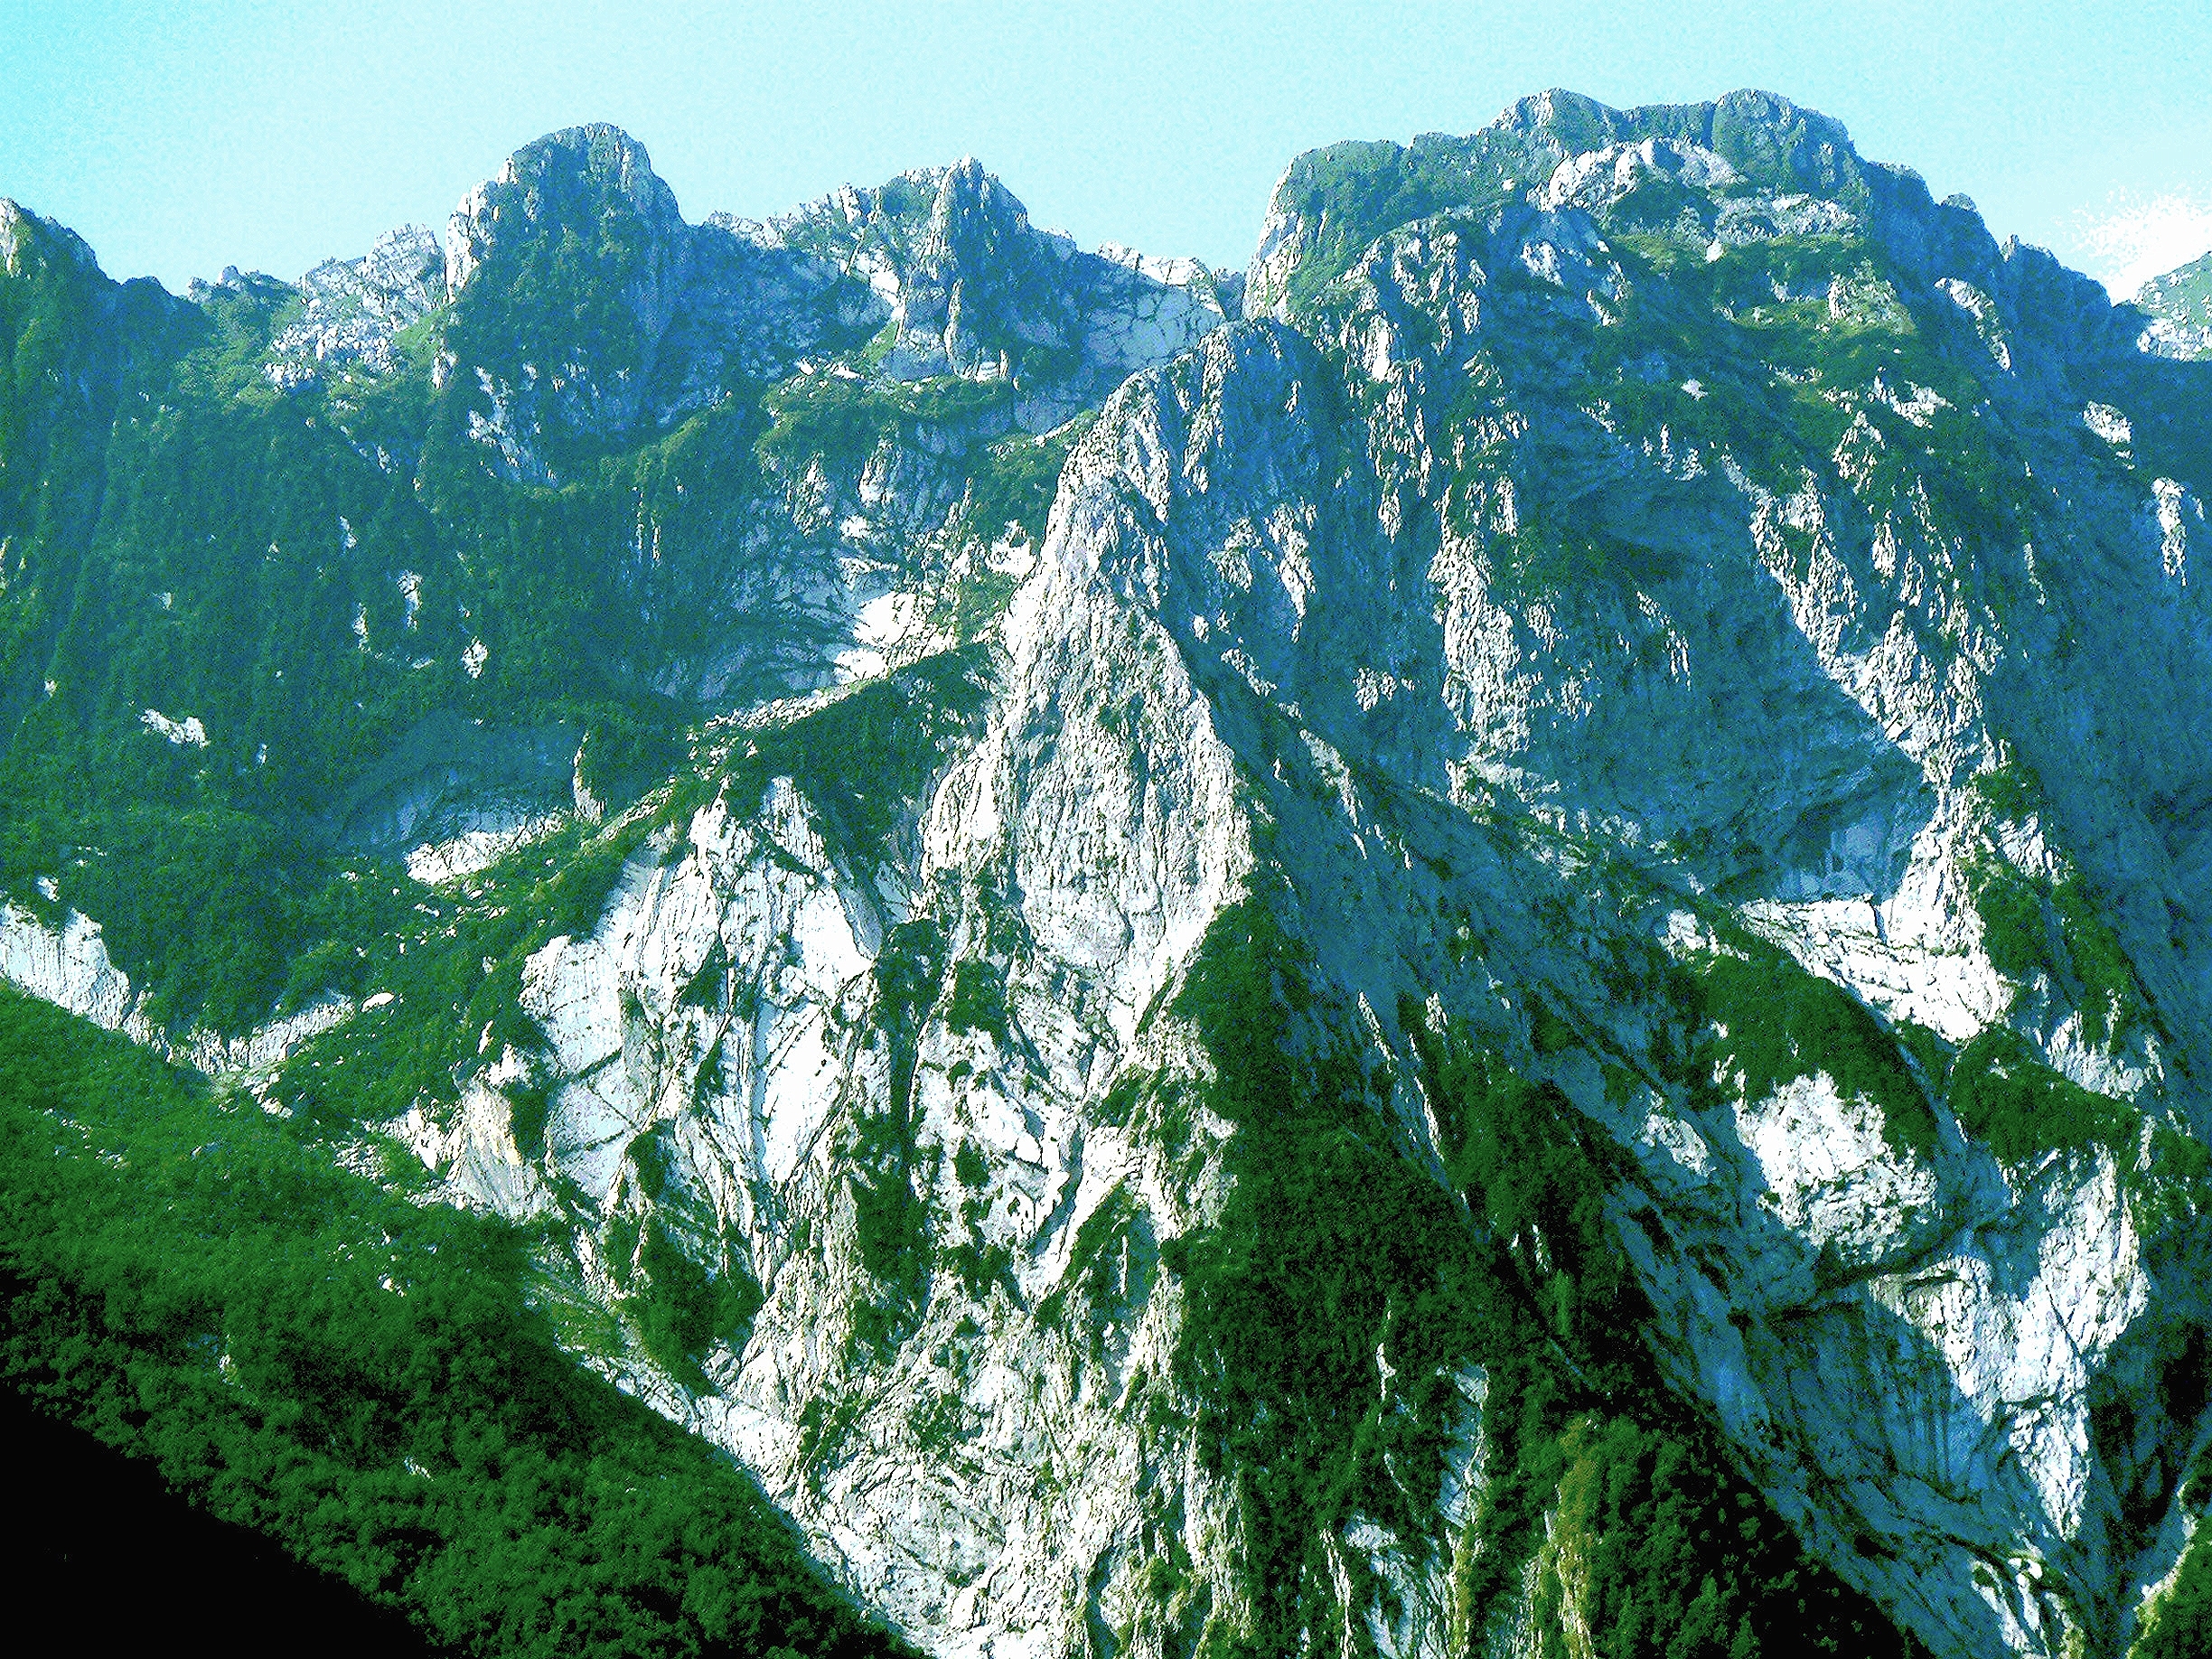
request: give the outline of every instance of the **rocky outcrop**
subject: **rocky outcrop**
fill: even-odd
[[[97,259],[90,248],[70,229],[26,210],[11,199],[0,198],[0,266],[11,277],[25,275],[27,251],[34,257],[42,245],[52,248],[80,271],[90,275],[98,270]]]
[[[328,997],[240,1036],[195,1027],[181,1033],[163,1028],[147,1017],[145,998],[109,958],[98,925],[72,909],[51,920],[0,899],[0,981],[76,1014],[108,1030],[120,1032],[168,1059],[209,1073],[270,1073],[299,1047],[349,1018],[355,1008],[350,998]]]
[[[581,739],[576,729],[560,724],[531,728],[495,727],[441,714],[418,721],[392,747],[363,767],[350,790],[328,806],[320,830],[333,841],[347,848],[399,858],[420,880],[436,882],[473,872],[567,822],[575,806],[576,767]]]
[[[1064,234],[1034,230],[1021,203],[971,157],[948,168],[911,173],[876,191],[850,188],[753,231],[773,245],[810,250],[861,280],[891,308],[878,372],[897,381],[949,374],[982,381],[1010,380],[1025,390],[1019,418],[1031,431],[1044,431],[1099,401],[1134,371],[1167,360],[1238,312],[1242,283],[1187,259],[1155,260],[1115,246],[1085,255]]]
[[[809,361],[851,351],[887,330],[885,349],[867,353],[871,371],[895,383],[943,377],[1011,381],[1023,391],[1022,424],[1042,433],[1098,401],[1132,370],[1174,355],[1233,312],[1236,285],[1188,260],[1152,261],[1119,248],[1083,255],[1064,236],[1034,231],[1020,202],[972,159],[870,191],[853,188],[764,225],[718,215],[699,226],[687,225],[641,145],[614,127],[590,127],[554,134],[516,154],[497,179],[477,187],[456,210],[446,234],[445,283],[455,307],[442,377],[457,379],[473,412],[472,433],[497,449],[512,477],[554,476],[539,427],[607,441],[671,423],[726,396],[729,376],[779,380]],[[584,340],[567,320],[538,316],[526,296],[580,284],[593,295]]]
[[[437,239],[423,226],[405,226],[385,233],[359,260],[326,260],[305,275],[299,283],[301,314],[271,340],[269,374],[281,389],[333,371],[350,370],[373,375],[388,374],[398,363],[397,336],[423,321],[445,298],[444,258]]]
[[[445,236],[445,286],[456,305],[439,374],[458,382],[470,405],[472,435],[496,443],[511,475],[539,482],[553,476],[540,449],[542,432],[602,441],[624,438],[658,411],[651,398],[662,347],[685,287],[690,233],[667,185],[652,172],[646,151],[616,127],[596,125],[551,134],[512,155],[498,177],[474,188],[454,211]],[[562,314],[531,302],[533,294],[570,290],[581,315]]]

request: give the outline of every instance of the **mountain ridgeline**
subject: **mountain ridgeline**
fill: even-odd
[[[2150,316],[2151,323],[2142,342],[2146,350],[2180,359],[2200,359],[2212,354],[2212,251],[2196,260],[2145,285],[2133,304]]]
[[[542,138],[463,201],[442,239],[411,228],[290,284],[233,271],[184,296],[108,278],[69,230],[0,202],[0,976],[208,1077],[15,1089],[9,1151],[50,1221],[6,1242],[10,1373],[237,1519],[297,1528],[304,1554],[463,1648],[563,1652],[587,1602],[602,1644],[914,1649],[963,1659],[1859,1654],[2181,1656],[2212,1637],[2212,730],[2198,715],[2212,670],[2212,350],[2201,262],[2126,305],[1777,97],[1624,111],[1554,91],[1468,136],[1331,146],[1290,164],[1243,274],[1071,244],[972,162],[847,191],[771,221],[686,220],[639,145],[605,126]],[[183,1192],[238,1169],[284,1270],[452,1245],[499,1287],[466,1329],[474,1412],[502,1362],[532,1379],[520,1438],[585,1492],[666,1459],[655,1554],[582,1591],[484,1592],[467,1568],[519,1465],[353,1364],[276,1364],[355,1326],[307,1312],[292,1336],[167,1250]],[[539,1504],[529,1549],[603,1562],[609,1533],[586,1500]],[[690,1432],[668,1446],[542,1357],[559,1350]],[[108,1054],[107,1038],[5,1005],[23,1053]],[[682,1533],[693,1490],[723,1542]],[[600,1439],[560,1450],[557,1409]]]

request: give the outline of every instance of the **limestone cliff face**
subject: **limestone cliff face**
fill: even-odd
[[[424,227],[407,225],[385,233],[359,260],[325,260],[300,280],[301,315],[272,341],[270,379],[285,388],[334,370],[353,370],[370,374],[388,374],[398,366],[398,336],[428,316],[445,298],[444,258],[437,239]]]
[[[199,1026],[179,1033],[156,1024],[147,1014],[145,997],[110,959],[98,925],[74,910],[49,918],[0,900],[0,980],[160,1052],[164,1058],[212,1073],[268,1073],[311,1038],[344,1023],[356,1011],[350,998],[327,998],[248,1033],[231,1036]]]
[[[443,377],[457,376],[490,406],[478,413],[515,476],[553,476],[539,427],[605,440],[632,436],[643,421],[661,428],[729,395],[733,374],[769,380],[886,333],[869,366],[896,383],[949,376],[1018,387],[1022,424],[1038,433],[1097,403],[1130,372],[1175,354],[1233,313],[1238,283],[1186,260],[1151,261],[1119,249],[1086,255],[1064,236],[1033,230],[1021,202],[975,161],[905,175],[877,191],[853,188],[764,225],[722,215],[689,226],[641,145],[614,127],[565,129],[525,148],[457,207],[446,232],[444,286],[456,305]],[[547,312],[536,300],[582,284],[590,301],[578,317]]]
[[[726,364],[774,361],[783,380],[759,491],[715,527],[717,638],[661,671],[718,705],[680,772],[595,843],[622,867],[603,907],[539,941],[443,1085],[382,1125],[462,1201],[545,1221],[628,1340],[586,1356],[755,1468],[835,1574],[931,1652],[1011,1659],[1294,1646],[1352,1655],[1600,1651],[1602,1478],[1528,1473],[1529,1403],[1550,1382],[1580,1402],[1569,1462],[1645,1370],[1669,1386],[1817,1559],[1942,1655],[2121,1654],[2196,1527],[2206,1445],[2212,965],[2201,688],[2209,670],[2207,370],[2140,349],[2141,318],[1901,171],[1863,162],[1838,125],[1767,95],[1626,113],[1554,92],[1468,138],[1318,151],[1285,174],[1242,286],[1186,266],[1075,255],[971,164],[840,195],[774,224],[686,227],[629,140],[585,128],[528,151],[455,218],[443,368],[473,455],[516,480],[707,408]],[[494,323],[554,255],[545,216],[569,192],[604,225],[601,331],[579,344]],[[82,936],[9,912],[6,968],[123,1018],[129,995]],[[998,513],[989,470],[1065,459],[1041,535]],[[464,875],[418,951],[513,903],[499,875]],[[898,412],[856,440],[839,411],[861,383]]]
[[[1337,810],[1274,840],[1300,895],[1358,894],[1312,942],[1367,1008],[1437,996],[1474,1020],[1497,983],[1573,1010],[1574,1036],[1535,1062],[1638,1160],[1618,1196],[1667,1368],[1713,1411],[1754,1476],[1836,1566],[1949,1651],[2109,1649],[2179,1538],[2169,1497],[2202,1432],[2200,1395],[2145,1382],[2162,1364],[2189,1375],[2199,1319],[2194,1195],[2171,1207],[2154,1121],[2202,1133],[2205,957],[2185,796],[2206,763],[2182,688],[2202,682],[2208,636],[2186,563],[2202,502],[2132,446],[2128,413],[2099,400],[2131,362],[2122,323],[2089,286],[1856,158],[1832,127],[1762,99],[1623,116],[1552,101],[1519,107],[1465,151],[1476,202],[1395,229],[1301,298],[1297,278],[1329,214],[1272,213],[1251,283],[1321,348],[1294,373],[1297,342],[1233,333],[1205,355],[1219,379],[1158,398],[1158,447],[1139,441],[1158,550],[1137,584],[1228,697],[1279,711],[1310,751],[1345,768]],[[1964,1048],[2009,1029],[2058,1073],[2133,1106],[2105,1147],[1999,1147],[1956,1081],[1912,1146],[1802,1037],[1784,1074],[1720,1066],[1721,1104],[1678,1088],[1620,991],[1589,978],[1625,938],[1694,963],[1719,909],[1877,1012]],[[1434,961],[1435,901],[1392,872],[1464,861],[1427,823],[1479,822],[1503,811],[1628,862],[1625,891],[1579,875],[1576,917],[1492,923],[1473,983]],[[1998,870],[2095,895],[2132,971],[2098,984],[2085,929],[2067,964],[1999,937]],[[1326,401],[1343,447],[1332,456],[1283,415]],[[2204,387],[2127,380],[2145,418]],[[1514,200],[1494,174],[1553,151],[1561,159]],[[1971,453],[1990,469],[1967,500],[1934,477]],[[1243,496],[1220,462],[1263,432],[1282,436],[1229,474],[1266,480]],[[1362,856],[1300,867],[1373,815]],[[1992,784],[2023,762],[2042,783],[2030,800]],[[1810,305],[1812,338],[1787,344],[1791,309]]]

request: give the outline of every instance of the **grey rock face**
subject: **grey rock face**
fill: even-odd
[[[1034,230],[1021,203],[970,157],[950,168],[910,173],[877,190],[848,189],[755,231],[775,245],[811,251],[865,281],[891,308],[880,372],[897,381],[949,374],[982,381],[1007,379],[1026,388],[1022,423],[1039,432],[1096,403],[1131,372],[1175,355],[1237,311],[1237,285],[1189,260],[1151,260],[1118,247],[1084,254],[1064,235]]]
[[[632,435],[643,422],[661,428],[726,395],[727,376],[778,380],[819,355],[848,351],[883,329],[892,336],[869,366],[892,382],[943,377],[1013,381],[1023,392],[1022,424],[1040,433],[1095,403],[1130,372],[1183,349],[1228,315],[1235,286],[1191,262],[1082,254],[1064,237],[1034,231],[1019,202],[972,159],[937,172],[909,174],[877,191],[849,189],[766,226],[719,216],[689,227],[641,146],[613,127],[584,127],[556,134],[516,154],[498,179],[478,187],[457,209],[447,232],[445,274],[457,317],[445,375],[477,380],[488,407],[476,431],[499,447],[513,476],[551,475],[534,432],[544,421],[603,442]],[[583,283],[606,308],[587,314],[580,355],[569,322],[533,346],[530,295]],[[494,361],[520,342],[523,361]]]
[[[89,247],[69,229],[28,211],[11,199],[0,198],[0,265],[12,276],[22,274],[25,250],[36,239],[61,249],[63,257],[84,271],[97,271],[97,259]]]
[[[2119,412],[2086,395],[2131,358],[2124,323],[2089,285],[1858,159],[1821,123],[1769,104],[1615,115],[1543,99],[1519,107],[1463,153],[1495,172],[1495,150],[1589,145],[1516,202],[1437,216],[1390,234],[1301,307],[1289,297],[1327,219],[1278,204],[1252,280],[1323,342],[1363,416],[1373,494],[1338,508],[1375,523],[1327,539],[1373,548],[1374,575],[1299,574],[1281,586],[1331,595],[1309,659],[1282,611],[1256,679],[1347,755],[1384,752],[1378,770],[1474,805],[1502,792],[1561,829],[1664,851],[1767,934],[1877,1008],[1966,1039],[1987,1025],[2025,1026],[2060,1070],[2204,1129],[2206,1104],[2147,1034],[2107,1048],[2057,986],[2009,1002],[1989,976],[1973,909],[1974,777],[2026,756],[2051,793],[2011,858],[2047,862],[2052,836],[2076,850],[2180,1045],[2203,1044],[2201,903],[2178,859],[2170,799],[2205,764],[2198,734],[2170,691],[2205,674],[2206,619],[2162,541],[2190,489],[2142,473]],[[2091,1433],[2089,1401],[2114,1391],[2147,1411],[2138,1379],[2202,1317],[2174,1238],[2150,1237],[2127,1188],[2137,1149],[2001,1174],[1972,1145],[1904,1160],[1812,1097],[1746,1098],[1725,1126],[1659,1105],[1608,1112],[1594,1073],[1570,1094],[1638,1153],[1673,1242],[1639,1246],[1670,1365],[1719,1415],[1762,1485],[1836,1563],[1950,1651],[2110,1649],[2132,1609],[2146,1496],[2169,1490],[2202,1402],[2172,1420],[2132,1416],[2118,1455]],[[1863,237],[1893,276],[1823,275],[1811,293],[1837,323],[1910,310],[1964,362],[1980,338],[2000,371],[1976,374],[1969,419],[2051,481],[1999,529],[1889,497],[1872,454],[1944,423],[1933,389],[1806,361],[1842,432],[1830,454],[1793,454],[1771,483],[1753,475],[1745,427],[1695,439],[1723,342],[1598,370],[1607,329],[1633,336],[1656,251],[1671,241],[1716,272],[1772,237]],[[1766,1208],[1721,1225],[1705,1206],[1734,1164]],[[1589,562],[1520,569],[1536,525],[1589,552]],[[1335,630],[1349,591],[1436,595]],[[1349,641],[1383,642],[1391,659],[1363,670],[1384,701],[1340,684]],[[1677,387],[1671,420],[1623,418],[1639,381]],[[1768,266],[1764,305],[1804,303]],[[1708,328],[1694,300],[1669,319]]]
[[[519,476],[548,473],[533,440],[541,422],[589,440],[627,436],[650,412],[649,391],[684,285],[689,233],[669,188],[652,171],[645,149],[614,127],[597,125],[557,132],[515,153],[498,178],[475,187],[455,210],[445,232],[445,283],[457,305],[445,346],[455,361],[444,372],[474,378],[492,408],[484,430],[498,436],[511,469]]]
[[[272,340],[269,375],[282,388],[330,370],[351,369],[372,375],[387,373],[396,365],[394,337],[427,316],[445,298],[443,256],[438,240],[423,226],[405,226],[386,233],[358,261],[327,260],[308,272],[299,282],[302,314]]]

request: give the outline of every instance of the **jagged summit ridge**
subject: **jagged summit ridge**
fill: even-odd
[[[718,213],[690,225],[641,143],[610,124],[565,128],[524,146],[455,206],[440,243],[419,226],[389,231],[362,258],[325,260],[294,286],[234,269],[194,290],[297,294],[300,312],[271,338],[268,379],[284,389],[334,373],[387,374],[394,366],[395,340],[417,324],[448,318],[437,382],[457,373],[475,404],[476,433],[510,477],[549,483],[558,473],[539,427],[602,444],[670,425],[726,395],[730,378],[771,381],[890,331],[867,371],[892,383],[950,377],[1016,385],[1019,425],[1041,433],[1101,399],[1129,373],[1175,353],[1238,311],[1242,277],[1182,258],[1151,258],[1116,245],[1086,254],[1063,234],[1034,230],[1020,202],[976,160],[911,173],[876,190],[851,186],[764,223]],[[540,316],[538,299],[558,290],[568,304]]]
[[[23,249],[34,233],[56,242],[73,263],[85,269],[97,269],[97,259],[89,247],[70,229],[31,211],[12,199],[0,196],[0,264],[11,276],[22,274]]]
[[[1744,89],[1709,102],[1617,110],[1582,94],[1554,89],[1514,102],[1492,123],[1492,130],[1529,137],[1571,155],[1667,138],[1720,155],[1740,172],[1769,184],[1793,183],[1808,194],[1833,195],[1865,169],[1842,123],[1770,92]]]
[[[728,374],[773,380],[818,352],[841,351],[886,326],[892,335],[870,371],[894,382],[942,376],[1014,382],[1024,390],[1021,424],[1042,432],[1101,398],[1129,372],[1182,349],[1235,311],[1239,281],[1187,260],[1148,260],[1120,248],[1086,255],[1064,236],[1034,230],[1022,204],[974,159],[908,174],[876,191],[853,187],[764,224],[718,214],[689,225],[642,145],[618,128],[603,124],[567,128],[526,145],[456,207],[445,232],[442,294],[421,279],[422,234],[405,230],[362,262],[325,264],[301,285],[308,313],[279,342],[295,378],[328,359],[377,371],[388,365],[389,338],[440,305],[492,314],[491,342],[523,345],[530,362],[455,364],[487,377],[482,429],[516,476],[552,477],[549,460],[515,430],[548,418],[602,442],[649,423],[662,427],[718,397]],[[604,311],[567,316],[561,335],[526,340],[537,323],[511,312],[514,295],[581,281],[605,293]],[[574,337],[588,314],[599,325]]]
[[[582,234],[595,218],[623,215],[634,219],[651,252],[680,239],[684,226],[673,192],[653,170],[646,148],[615,126],[598,123],[563,129],[538,139],[511,155],[496,177],[474,187],[454,211],[446,229],[445,263],[447,291],[456,295],[502,240],[523,241],[567,220],[571,233]]]
[[[448,298],[445,252],[437,238],[426,227],[409,225],[386,231],[359,260],[326,259],[305,274],[298,285],[302,314],[272,338],[270,378],[280,388],[323,372],[351,369],[371,375],[389,373],[396,365],[394,340],[426,317]]]
[[[891,305],[894,335],[879,370],[893,379],[914,380],[948,372],[979,380],[1036,378],[1065,382],[1025,425],[1047,426],[1084,402],[1097,401],[1135,369],[1165,360],[1239,310],[1240,282],[1189,260],[1149,260],[1118,247],[1084,254],[1064,234],[1035,230],[1022,204],[971,157],[951,167],[913,172],[876,191],[852,187],[751,230],[766,243],[813,252],[864,280]]]
[[[1861,158],[1842,124],[1770,93],[1743,90],[1708,103],[1617,110],[1579,94],[1553,90],[1518,101],[1485,129],[1465,138],[1427,134],[1411,145],[1342,144],[1294,160],[1276,188],[1247,276],[1251,308],[1289,317],[1301,300],[1335,279],[1377,234],[1432,214],[1576,210],[1594,212],[1593,224],[1629,230],[1659,229],[1643,221],[1661,205],[1648,192],[1625,223],[1614,217],[1628,190],[1579,203],[1561,168],[1586,174],[1603,167],[1691,183],[1700,205],[1672,203],[1689,216],[1675,228],[1723,248],[1786,234],[1861,232],[1919,275],[1940,274],[1974,286],[2014,329],[2045,317],[2079,333],[2069,349],[2123,356],[2134,351],[2133,335],[2091,279],[2067,269],[2046,251],[1995,239],[1964,197],[1937,204],[1916,172]]]

